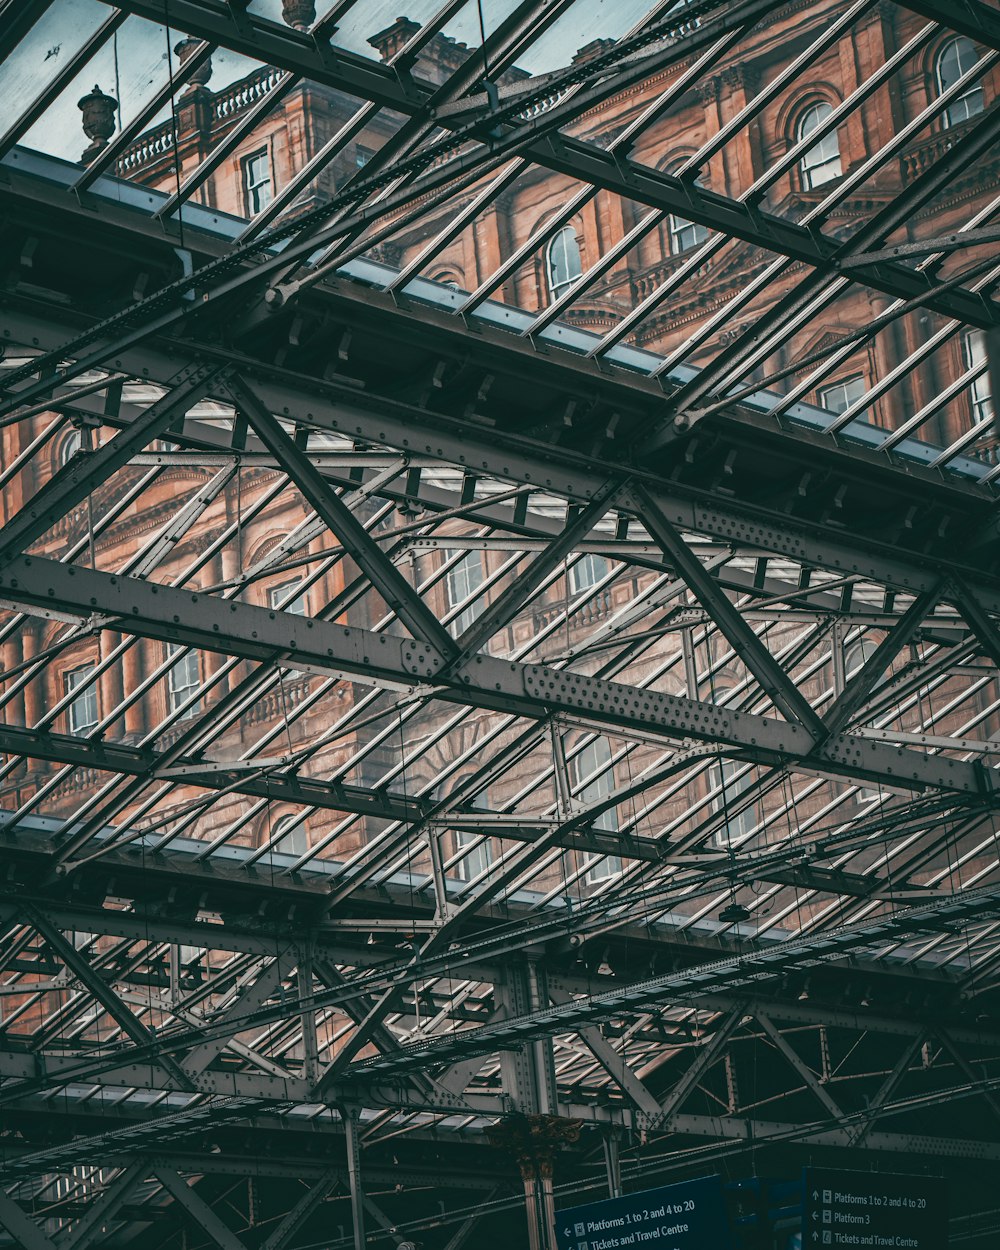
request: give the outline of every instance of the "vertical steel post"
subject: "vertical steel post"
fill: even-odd
[[[352,1214],[354,1246],[356,1250],[364,1250],[366,1242],[364,1206],[364,1195],[361,1187],[360,1170],[360,1145],[358,1129],[358,1112],[354,1109],[343,1112],[345,1121],[348,1173]]]

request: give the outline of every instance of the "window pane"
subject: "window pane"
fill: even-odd
[[[550,294],[554,297],[578,278],[583,271],[579,246],[574,229],[570,225],[561,229],[550,242],[547,253],[547,275]]]
[[[937,91],[942,94],[978,63],[979,56],[974,44],[966,37],[958,37],[945,44],[939,52],[936,67]],[[943,116],[943,125],[947,128],[954,126],[982,112],[984,107],[983,89],[981,83],[973,83],[968,89],[951,102]]]
[[[573,759],[575,797],[578,803],[586,806],[595,803],[611,794],[615,786],[610,744],[603,736],[587,744]],[[586,879],[590,884],[605,880],[622,872],[622,862],[619,856],[612,855],[592,858],[586,874]],[[617,832],[619,826],[617,811],[613,806],[593,819],[594,828]]]
[[[176,661],[168,671],[167,677],[169,710],[172,714],[183,709],[181,719],[187,719],[196,715],[200,707],[200,697],[195,697],[200,686],[200,676],[197,652],[192,650],[173,645],[168,648],[168,658],[177,657]],[[184,706],[190,697],[192,701],[189,706]]]
[[[835,129],[818,140],[802,157],[799,164],[803,189],[811,189],[840,176],[842,171],[837,133]],[[801,141],[817,130],[833,111],[832,106],[825,101],[809,107],[799,120],[797,132],[797,141]]]
[[[608,564],[605,558],[596,554],[590,553],[583,556],[570,567],[570,587],[573,594],[578,595],[590,590],[606,577],[608,570]]]
[[[449,607],[455,608],[464,603],[477,591],[484,581],[484,575],[481,552],[473,551],[468,553],[448,571],[446,582]],[[473,622],[486,604],[481,596],[462,610],[450,623],[449,627],[456,636],[465,631]]]
[[[455,866],[455,874],[460,880],[467,881],[475,879],[488,869],[492,861],[492,853],[490,840],[468,831],[457,831],[455,837],[457,853],[466,848],[471,848]]]
[[[243,165],[244,187],[247,214],[252,217],[261,212],[272,200],[272,187],[268,152],[261,151],[244,159]]]
[[[70,733],[85,734],[91,732],[97,725],[99,720],[97,690],[97,683],[93,682],[84,689],[80,690],[95,671],[96,665],[88,664],[66,673],[64,677],[64,693],[69,694],[76,690],[80,689],[79,693],[68,706],[67,710]]]
[[[669,220],[671,254],[678,254],[693,248],[705,240],[708,236],[708,229],[702,225],[671,214]]]
[[[866,394],[866,388],[863,376],[859,374],[842,380],[822,389],[818,392],[820,404],[829,411],[839,415],[861,399]]]
[[[296,593],[302,581],[296,580],[284,583],[280,586],[271,588],[269,596],[271,608],[296,615],[308,616],[306,595],[305,591]]]
[[[969,390],[973,421],[977,424],[993,417],[993,409],[989,376],[985,368],[987,361],[985,336],[982,331],[971,331],[964,335],[962,341],[963,366],[966,371],[979,367],[983,367],[983,372],[970,383]]]
[[[720,791],[714,803],[714,811],[725,813],[725,823],[715,836],[716,845],[726,848],[746,839],[755,829],[763,816],[759,799],[741,807],[740,799],[755,782],[753,769],[738,761],[723,759],[716,774],[716,779]]]

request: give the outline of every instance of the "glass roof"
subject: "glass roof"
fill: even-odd
[[[565,939],[591,954],[569,993],[639,1069],[719,1024],[690,986],[729,973],[781,984],[797,1002],[815,969],[850,960],[855,982],[939,974],[968,995],[993,989],[1000,958],[995,780],[1000,730],[994,568],[976,554],[992,530],[999,459],[990,384],[996,321],[997,46],[900,3],[806,4],[788,39],[775,38],[777,4],[457,3],[309,2],[175,3],[169,30],[152,0],[40,2],[0,72],[7,127],[0,149],[16,240],[1,369],[0,827],[22,855],[79,881],[109,877],[93,932],[76,922],[66,951],[32,919],[4,913],[9,961],[0,960],[4,1036],[18,1048],[59,1046],[81,1063],[58,1084],[67,1099],[122,1046],[163,1037],[178,1055],[259,976],[261,990],[220,1066],[290,1078],[289,1106],[312,1107],[317,1063],[339,1077],[480,1053],[469,1096],[496,1093],[504,1048],[490,1035],[501,992],[483,970],[534,944]],[[334,951],[327,974],[259,951],[214,895],[221,882],[310,913]],[[107,914],[144,915],[136,879],[209,880],[188,917],[205,942],[115,932]],[[569,1100],[629,1102],[592,1049],[553,1016],[555,1081]],[[130,1019],[126,1024],[90,986],[66,991],[74,960],[119,970]],[[656,947],[677,965],[638,1005],[612,999],[616,966],[657,978]],[[312,999],[310,1053],[301,1010],[280,1012],[291,995]],[[860,69],[847,54],[879,37],[879,51]]]

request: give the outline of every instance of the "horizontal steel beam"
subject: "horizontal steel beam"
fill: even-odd
[[[681,1114],[671,1121],[671,1133],[720,1140],[745,1141],[750,1145],[758,1145],[769,1140],[806,1142],[813,1145],[850,1148],[856,1127],[849,1125],[843,1127],[819,1125],[811,1129],[791,1122],[774,1122],[753,1117],[740,1117]],[[865,1149],[902,1154],[936,1155],[960,1159],[989,1161],[1000,1160],[1000,1143],[915,1133],[879,1131],[865,1135]]]
[[[677,529],[882,583],[911,594],[929,590],[958,569],[987,610],[1000,614],[1000,580],[949,542],[940,549],[912,555],[870,535],[796,519],[752,501],[733,500],[668,483],[651,471],[615,460],[611,443],[602,449],[602,463],[568,448],[544,444],[373,395],[367,396],[345,385],[234,358],[227,352],[225,362],[236,364],[268,408],[282,418],[398,449],[405,454],[465,466],[469,471],[563,495],[574,501],[589,501],[616,469],[641,481]],[[364,327],[375,317],[393,326],[391,333],[405,338],[413,327],[442,334],[442,351],[461,338],[463,353],[481,354],[484,369],[497,368],[496,350],[508,357],[507,366],[519,370],[528,366],[525,347],[503,336],[495,340],[489,329],[473,332],[436,310],[399,308],[387,297],[340,282],[330,304],[342,307],[345,321]],[[121,351],[112,362],[115,368],[168,385],[182,362],[209,350],[202,344],[166,340]],[[55,307],[40,317],[35,307],[0,307],[0,336],[11,342],[35,342],[45,349],[55,349],[78,328]],[[947,485],[926,475],[927,497],[944,499],[948,508],[968,511],[970,528],[981,524],[986,501],[979,491],[957,484]],[[842,473],[863,473],[872,491],[895,489],[898,473],[845,450],[838,456]],[[830,440],[790,428],[782,434],[784,453],[808,459],[831,452]],[[193,445],[224,446],[218,431],[188,420],[179,434]],[[624,403],[634,383],[618,375],[593,379],[587,370],[573,385],[619,388]],[[756,437],[766,435],[766,420],[749,418],[741,424]],[[580,363],[547,358],[560,379]],[[916,465],[906,473],[911,491],[926,479]]]
[[[363,1076],[399,1074],[478,1054],[490,1054],[536,1037],[571,1031],[579,1025],[604,1021],[663,1002],[683,1002],[716,989],[727,995],[744,987],[750,994],[758,983],[782,977],[795,968],[834,961],[860,949],[885,948],[929,927],[982,921],[1000,917],[1000,886],[964,893],[862,925],[851,925],[784,942],[771,949],[748,951],[744,956],[721,960],[603,992],[455,1034],[428,1038],[401,1046],[394,1054],[355,1061],[343,1075]]]
[[[234,793],[390,820],[413,821],[422,819],[432,806],[422,800],[385,790],[373,790],[351,784],[317,780],[271,766],[254,770],[253,762],[217,763],[194,758],[170,762],[177,778],[194,787]],[[0,723],[0,752],[134,777],[147,776],[151,779],[157,777],[161,753],[95,738],[89,739]]]
[[[88,617],[97,609],[113,624],[134,634],[264,662],[279,653],[288,667],[309,672],[346,672],[416,687],[431,685],[443,699],[543,720],[556,711],[623,730],[634,729],[670,740],[695,739],[737,747],[754,760],[915,790],[940,789],[981,799],[993,793],[993,772],[979,765],[900,748],[869,739],[839,733],[816,745],[807,729],[773,719],[548,667],[501,660],[480,654],[466,664],[448,669],[436,651],[418,641],[309,618],[34,557],[21,557],[0,571],[0,597],[44,618],[53,607]]]
[[[697,222],[773,253],[783,254],[821,270],[831,269],[834,256],[844,246],[837,239],[712,191],[692,187],[677,177],[638,164],[619,154],[560,133],[543,136],[522,150],[521,155],[547,169]],[[329,48],[303,32],[292,31],[257,15],[245,15],[192,0],[175,0],[172,21],[178,28],[339,91],[346,91],[412,117],[426,109],[433,87],[347,50]],[[887,264],[865,278],[871,285],[899,298],[926,296],[929,308],[985,329],[1000,320],[1000,311],[991,316],[986,304],[974,294],[958,289],[932,296],[923,278],[902,264]],[[156,22],[157,0],[123,0],[118,7]],[[443,115],[437,120],[444,127],[465,121]]]

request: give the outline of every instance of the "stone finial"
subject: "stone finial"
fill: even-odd
[[[119,101],[101,91],[99,85],[95,85],[92,91],[79,100],[78,106],[82,114],[82,124],[85,135],[92,141],[82,155],[82,161],[88,164],[107,147],[108,142],[115,130],[115,116]]]
[[[200,89],[206,88],[213,71],[212,58],[208,57],[194,72],[188,80],[184,94],[190,94]],[[174,52],[179,58],[181,68],[201,45],[202,41],[188,36],[174,46]]]
[[[282,0],[282,15],[285,22],[291,27],[301,30],[308,30],[316,20],[316,8],[314,0]]]

